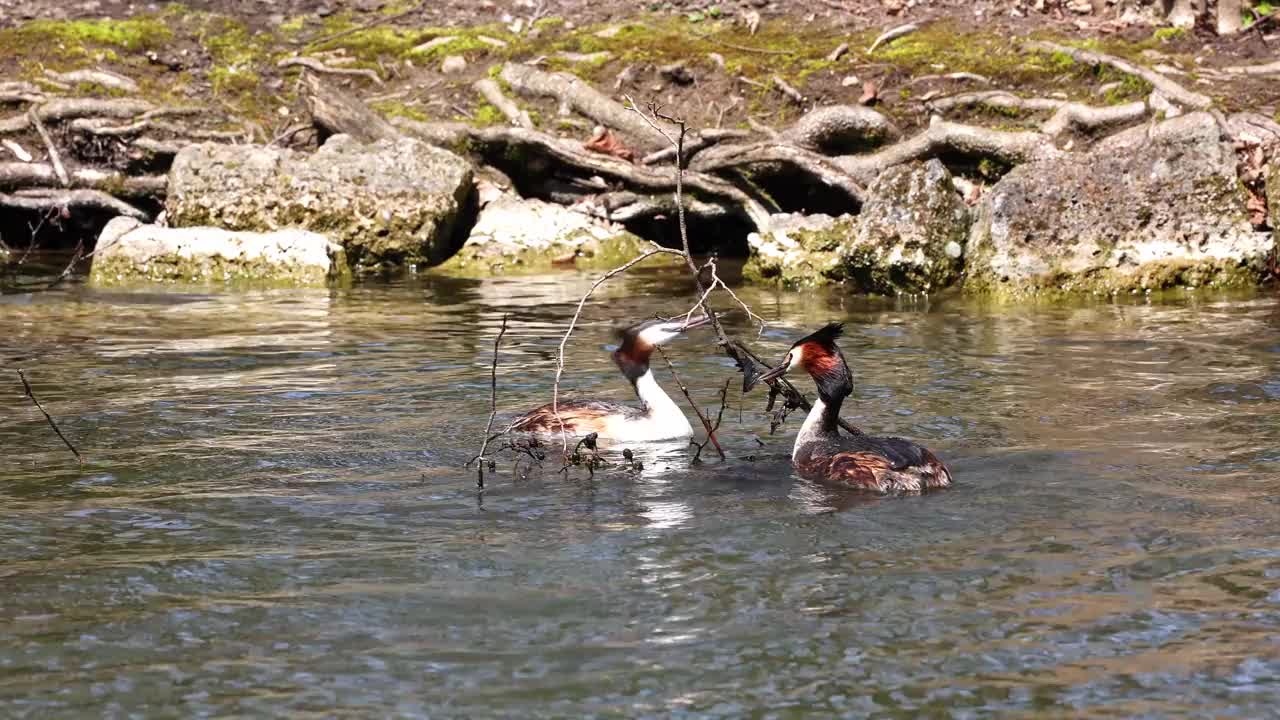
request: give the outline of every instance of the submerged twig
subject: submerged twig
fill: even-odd
[[[492,428],[497,412],[496,399],[496,373],[499,356],[499,346],[507,330],[508,315],[504,313],[499,332],[494,341],[493,354],[491,368],[491,412],[488,419],[485,431],[485,436],[478,454],[467,463],[468,467],[473,462],[478,462],[477,488],[484,488],[484,468],[489,441],[495,436],[491,436]]]
[[[47,422],[69,450],[75,455],[79,464],[83,464],[84,460],[80,453],[61,431],[56,423],[50,415],[43,407],[35,396],[23,370],[18,368],[16,371],[21,380],[27,396],[44,416]]]

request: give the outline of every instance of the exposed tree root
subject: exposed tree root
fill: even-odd
[[[667,195],[647,195],[626,191],[616,191],[587,197],[572,207],[575,211],[594,217],[623,223],[659,217],[674,217],[678,209],[672,197]],[[725,204],[694,200],[685,200],[685,213],[704,219],[722,219],[734,213],[734,208]]]
[[[701,152],[690,163],[690,168],[697,172],[715,172],[764,164],[776,163],[797,169],[828,186],[842,190],[856,206],[861,206],[865,196],[864,188],[831,158],[788,144],[770,141],[746,145],[723,145]]]
[[[561,104],[605,126],[624,133],[650,149],[666,143],[660,134],[642,122],[619,103],[593,88],[590,84],[574,75],[566,73],[549,73],[530,66],[514,63],[505,63],[500,72],[500,77],[518,94],[540,97],[552,97],[558,99]]]
[[[689,142],[683,151],[686,159],[697,152],[721,141],[731,139],[744,139],[750,137],[751,132],[738,129],[728,129],[712,128],[702,131],[701,135]],[[676,153],[675,149],[668,147],[649,154],[641,159],[641,164],[650,165],[673,158]]]
[[[139,85],[130,78],[119,74],[102,70],[82,69],[73,71],[60,73],[50,70],[45,70],[45,76],[54,80],[72,86],[83,84],[91,84],[100,86],[108,89],[131,94],[139,91]]]
[[[1029,111],[1053,111],[1054,115],[1041,126],[1041,131],[1052,138],[1072,129],[1090,131],[1138,120],[1145,116],[1149,110],[1148,104],[1140,101],[1122,105],[1097,107],[1075,102],[1048,98],[1023,98],[1008,92],[996,90],[961,94],[932,100],[925,105],[932,110],[943,112],[955,108],[975,105]]]
[[[55,99],[36,105],[33,109],[40,120],[46,122],[58,122],[78,118],[96,117],[122,119],[133,119],[157,108],[149,102],[126,99]],[[15,117],[0,120],[0,134],[24,131],[30,127],[30,119],[27,112]]]
[[[806,114],[777,136],[784,141],[809,150],[833,154],[849,153],[872,148],[898,139],[901,133],[891,120],[871,108],[851,105],[832,105],[817,108]]]
[[[291,57],[282,59],[277,63],[277,67],[284,68],[294,66],[304,67],[317,73],[337,75],[364,77],[379,85],[383,84],[382,80],[374,70],[366,68],[348,68],[330,67],[317,59],[308,57]]]
[[[872,154],[840,156],[832,159],[834,163],[861,182],[868,183],[887,168],[946,152],[952,152],[965,155],[990,157],[1011,164],[1015,164],[1059,156],[1062,154],[1045,134],[1028,131],[1003,131],[952,123],[934,117],[928,128],[914,136]]]
[[[129,216],[144,221],[151,220],[150,214],[105,192],[85,189],[78,190],[32,189],[8,194],[0,193],[0,207],[6,208],[39,211],[59,211],[73,208],[88,209]]]
[[[104,191],[123,196],[141,197],[162,194],[167,186],[167,179],[161,175],[128,176],[118,172],[86,168],[81,168],[67,173],[69,187]],[[61,182],[54,167],[46,163],[0,162],[0,190],[19,190],[33,188],[55,188],[60,186]]]
[[[1187,90],[1171,79],[1155,71],[1139,66],[1117,57],[1098,52],[1041,41],[1030,41],[1026,45],[1029,49],[1051,53],[1062,53],[1068,55],[1077,61],[1091,65],[1107,65],[1127,74],[1140,78],[1162,93],[1169,99],[1186,107],[1197,109],[1208,109],[1213,101],[1207,96]]]
[[[1280,59],[1266,64],[1258,65],[1253,65],[1231,66],[1218,69],[1218,72],[1225,73],[1231,75],[1262,76],[1273,75],[1280,75]]]
[[[372,142],[400,137],[401,133],[380,115],[350,94],[323,81],[317,73],[304,72],[304,81],[307,87],[306,102],[316,125],[333,134],[345,133],[362,142]]]
[[[484,99],[497,108],[513,124],[523,128],[534,128],[533,123],[528,113],[520,109],[514,101],[506,97],[498,83],[489,77],[474,82],[473,87]]]

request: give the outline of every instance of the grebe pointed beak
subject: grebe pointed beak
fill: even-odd
[[[749,390],[758,383],[765,383],[770,382],[779,378],[786,373],[789,368],[789,360],[784,360],[781,364],[762,373],[750,379],[748,386],[744,389]]]
[[[691,317],[688,322],[680,325],[680,330],[685,331],[707,325],[711,323],[711,317],[704,314],[695,317]]]

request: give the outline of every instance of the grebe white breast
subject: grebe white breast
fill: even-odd
[[[757,381],[773,380],[798,367],[804,369],[815,381],[818,397],[797,435],[793,449],[792,462],[801,475],[828,485],[886,492],[918,493],[926,489],[950,487],[952,481],[951,474],[944,464],[928,449],[902,438],[869,436],[863,433],[839,435],[839,412],[844,399],[853,391],[849,367],[834,340],[842,334],[842,324],[830,324],[793,344],[781,364],[758,377]]]
[[[650,357],[656,347],[667,343],[687,330],[709,324],[710,318],[704,315],[688,320],[648,320],[622,331],[622,342],[612,356],[619,369],[632,385],[640,403],[639,407],[603,400],[579,400],[563,401],[558,404],[559,421],[551,404],[544,405],[519,418],[511,428],[517,431],[560,434],[560,420],[568,433],[575,436],[597,433],[599,437],[619,441],[638,442],[677,439],[693,436],[692,428],[682,410],[658,385],[650,368]]]

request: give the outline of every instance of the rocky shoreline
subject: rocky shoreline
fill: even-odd
[[[0,127],[10,158],[0,164],[0,211],[99,224],[114,215],[92,251],[92,283],[256,281],[304,285],[408,267],[465,276],[613,267],[674,236],[676,175],[670,141],[680,133],[668,114],[687,116],[677,105],[655,113],[636,106],[687,88],[704,69],[695,62],[629,64],[610,87],[568,61],[564,70],[547,69],[545,56],[506,59],[466,86],[498,116],[491,123],[432,118],[377,110],[382,71],[336,64],[335,54],[290,54],[274,64],[294,69],[301,110],[272,138],[234,130],[188,104],[162,104],[118,88],[106,96],[68,97],[30,79],[0,84],[0,101],[16,110]],[[860,100],[810,96],[755,57],[766,92],[795,107],[786,126],[765,126],[748,114],[734,127],[690,123],[683,144],[685,205],[696,250],[747,256],[746,280],[792,287],[839,283],[853,293],[928,294],[951,288],[998,298],[1146,292],[1171,287],[1252,287],[1275,278],[1280,217],[1280,124],[1266,114],[1226,106],[1177,76],[1115,54],[1042,40],[1008,40],[1029,75],[1048,67],[1074,83],[1042,97],[1022,90],[964,90],[977,74],[949,64],[895,79],[899,101],[920,81],[945,85],[903,105],[888,101],[885,82],[849,88]],[[650,18],[590,29],[594,47],[663,21]],[[447,75],[492,53],[482,49],[439,57],[431,73]],[[900,61],[911,56],[895,44],[914,42],[909,31],[876,50]],[[749,29],[726,24],[721,44],[752,42]],[[875,57],[862,49],[852,68]]]

